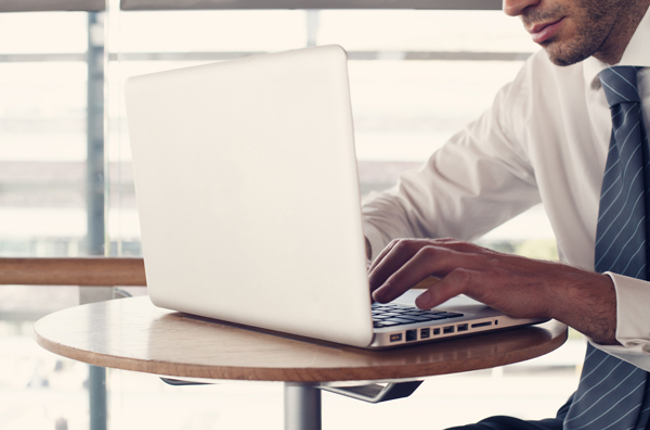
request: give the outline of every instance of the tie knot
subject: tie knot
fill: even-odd
[[[630,66],[616,66],[605,69],[599,73],[599,78],[603,87],[610,108],[618,104],[628,102],[640,102],[640,98],[637,86],[637,73],[638,67]]]

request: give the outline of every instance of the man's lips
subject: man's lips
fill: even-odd
[[[552,37],[554,35],[555,35],[564,19],[564,16],[558,20],[552,22],[536,24],[533,26],[527,29],[532,36],[533,42],[540,44]]]

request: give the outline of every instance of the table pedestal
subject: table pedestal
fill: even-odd
[[[285,430],[321,430],[322,425],[321,412],[321,390],[312,384],[300,383],[284,383],[284,408]]]

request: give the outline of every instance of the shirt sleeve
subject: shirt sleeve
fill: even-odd
[[[394,188],[381,193],[372,193],[363,201],[364,227],[374,257],[393,239],[450,237],[470,241],[475,239],[522,212],[540,201],[533,170],[522,146],[522,140],[515,137],[517,131],[525,128],[523,121],[527,99],[525,67],[515,81],[505,87],[497,94],[493,106],[477,120],[455,135],[418,170],[403,174]]]
[[[616,338],[622,345],[601,345],[589,340],[594,346],[606,352],[650,372],[650,282],[620,275],[609,272],[605,272],[614,282],[617,300],[617,323]]]
[[[365,233],[372,247],[374,258],[390,240],[400,238],[420,238],[453,237],[461,240],[472,241],[540,201],[538,186],[544,181],[547,190],[555,191],[551,186],[561,183],[565,177],[549,182],[548,158],[567,154],[557,151],[540,156],[539,145],[544,143],[546,136],[531,137],[531,121],[539,120],[540,95],[546,70],[549,79],[560,80],[557,70],[563,70],[571,79],[562,75],[563,83],[573,82],[584,84],[583,69],[559,69],[541,60],[546,54],[540,50],[540,56],[532,56],[512,83],[506,86],[498,93],[492,106],[476,121],[454,136],[418,170],[403,175],[395,187],[385,192],[372,194],[365,200],[363,208]],[[650,283],[610,273],[616,288],[617,300],[617,340],[622,344],[615,346],[594,344],[594,346],[650,372]],[[562,225],[562,208],[553,192],[547,192],[545,204],[553,206],[557,223],[564,242],[572,241],[571,226],[584,230],[584,224],[592,221],[584,217],[597,213],[598,197],[581,201],[587,209],[574,215],[573,224]],[[593,267],[593,261],[581,255],[593,252],[593,239],[588,232],[581,235],[583,239],[563,261],[582,267]],[[555,98],[549,98],[544,108],[549,109],[560,102]],[[582,169],[591,173],[584,178],[589,179],[594,165],[581,164]],[[579,175],[572,175],[572,180],[579,180]]]

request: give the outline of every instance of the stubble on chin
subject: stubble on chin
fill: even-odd
[[[558,66],[565,67],[582,61],[594,54],[597,50],[599,46],[598,41],[593,40],[587,40],[581,35],[580,35],[566,42],[551,40],[544,48],[551,62]]]
[[[541,44],[546,51],[550,61],[559,66],[568,66],[582,61],[591,56],[603,57],[607,59],[612,53],[611,44],[615,48],[623,43],[613,33],[613,29],[618,28],[614,32],[621,33],[621,24],[625,24],[621,19],[626,2],[619,0],[602,0],[595,2],[578,0],[575,8],[566,8],[557,4],[546,11],[531,10],[522,17],[524,24],[554,21],[563,17],[567,20],[563,33],[555,36]],[[627,23],[632,32],[638,23]],[[628,30],[627,34],[632,35]]]

